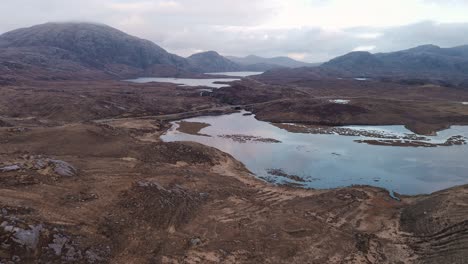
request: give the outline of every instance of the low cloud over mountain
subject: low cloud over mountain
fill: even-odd
[[[466,14],[468,2],[464,1],[413,0],[381,1],[359,0],[355,1],[335,0],[288,1],[242,0],[237,1],[217,0],[198,1],[192,0],[110,0],[96,1],[92,0],[72,1],[44,0],[19,0],[2,2],[2,16],[0,16],[0,34],[14,29],[52,21],[86,21],[103,23],[119,29],[131,34],[157,43],[172,53],[185,57],[198,52],[215,50],[221,54],[242,57],[252,54],[265,57],[288,56],[297,60],[309,62],[323,62],[352,51],[388,52],[405,49],[429,43],[444,47],[451,47],[468,43],[468,35],[459,33],[468,31],[468,18]]]

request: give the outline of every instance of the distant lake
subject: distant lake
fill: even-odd
[[[205,74],[216,75],[221,75],[237,77],[246,77],[250,76],[263,74],[265,72],[220,72],[216,73],[207,73]]]
[[[145,77],[140,78],[127,80],[126,81],[137,83],[148,83],[153,82],[168,83],[172,83],[177,84],[181,86],[205,87],[216,88],[216,89],[230,86],[227,84],[221,84],[216,82],[230,82],[240,80],[239,78],[235,79],[228,79],[224,78],[214,79],[203,79],[181,78],[161,78]]]
[[[230,86],[227,84],[222,84],[217,82],[222,82],[224,83],[236,81],[240,80],[241,78],[253,75],[261,74],[263,72],[221,72],[217,73],[208,73],[214,75],[223,75],[227,76],[240,77],[238,78],[212,78],[206,79],[184,78],[163,78],[143,77],[134,79],[124,80],[126,81],[136,83],[148,83],[152,82],[169,83],[173,83],[182,86],[204,87],[208,87],[217,89]]]
[[[368,145],[354,141],[358,139],[369,139],[363,136],[348,136],[298,133],[292,133],[265,122],[259,121],[253,116],[244,116],[242,112],[228,115],[191,118],[185,121],[207,123],[211,125],[199,131],[211,137],[185,134],[176,130],[177,122],[173,123],[174,127],[161,137],[165,141],[193,141],[217,148],[232,155],[241,162],[258,177],[274,183],[295,183],[307,188],[325,189],[355,185],[368,185],[382,187],[390,191],[410,195],[430,193],[458,185],[468,184],[468,145],[424,148]],[[427,137],[432,143],[443,142],[451,136],[460,135],[468,137],[468,126],[454,126],[450,129],[439,132],[437,136]],[[413,134],[403,126],[353,126],[352,129],[361,130],[375,130],[394,135]],[[236,141],[232,135],[238,134],[274,139],[282,142],[280,143],[247,141],[243,142]],[[302,181],[296,181],[275,172],[276,171],[300,177]]]

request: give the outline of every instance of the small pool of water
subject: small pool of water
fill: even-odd
[[[183,86],[187,86],[200,87],[198,86],[214,88],[216,89],[226,87],[230,86],[227,84],[216,83],[219,82],[231,82],[236,81],[241,79],[236,77],[236,79],[232,78],[206,79],[202,79],[180,78],[162,78],[144,77],[139,78],[127,80],[126,81],[137,83],[148,83],[152,82],[171,83],[177,84]]]
[[[459,185],[468,184],[468,145],[427,148],[380,146],[371,145],[354,142],[365,137],[349,136],[292,133],[274,126],[269,123],[256,120],[254,116],[244,116],[242,112],[228,115],[192,118],[184,121],[203,122],[212,125],[199,132],[212,137],[191,135],[176,131],[177,126],[175,121],[173,128],[161,138],[165,141],[193,141],[217,148],[232,155],[237,159],[245,164],[248,169],[259,177],[275,183],[295,183],[307,188],[325,189],[355,185],[368,185],[382,187],[390,191],[411,195],[420,194],[426,194]],[[451,136],[460,135],[468,137],[468,126],[453,126],[452,128],[441,132],[435,137],[427,137],[432,141],[443,141]],[[230,137],[218,137],[222,135],[234,135],[238,134],[274,139],[282,142],[280,143],[249,141],[242,143]],[[374,126],[370,127],[352,126],[356,129],[380,130],[393,134],[412,133],[402,126]],[[303,180],[297,181],[273,172],[279,170],[287,174],[298,176]]]

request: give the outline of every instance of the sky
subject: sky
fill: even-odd
[[[353,51],[389,52],[427,44],[433,44],[446,47],[468,44],[468,0],[78,0],[0,0],[0,34],[18,28],[49,22],[93,22],[106,24],[141,38],[149,39],[169,51],[182,56],[187,56],[198,52],[214,50],[223,55],[244,56],[252,54],[269,57],[278,56],[288,56],[295,59],[311,62],[322,62]]]

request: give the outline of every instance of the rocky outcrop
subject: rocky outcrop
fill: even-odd
[[[37,172],[44,175],[54,175],[60,177],[73,177],[77,175],[77,169],[72,165],[65,161],[37,156],[26,156],[19,160],[6,164],[0,165],[0,173],[4,173],[18,171],[22,170],[25,171],[32,171]]]
[[[105,263],[109,253],[109,249],[91,248],[85,248],[79,243],[77,238],[72,235],[68,234],[64,228],[41,222],[30,218],[31,210],[23,208],[0,207],[0,263],[94,263]]]

